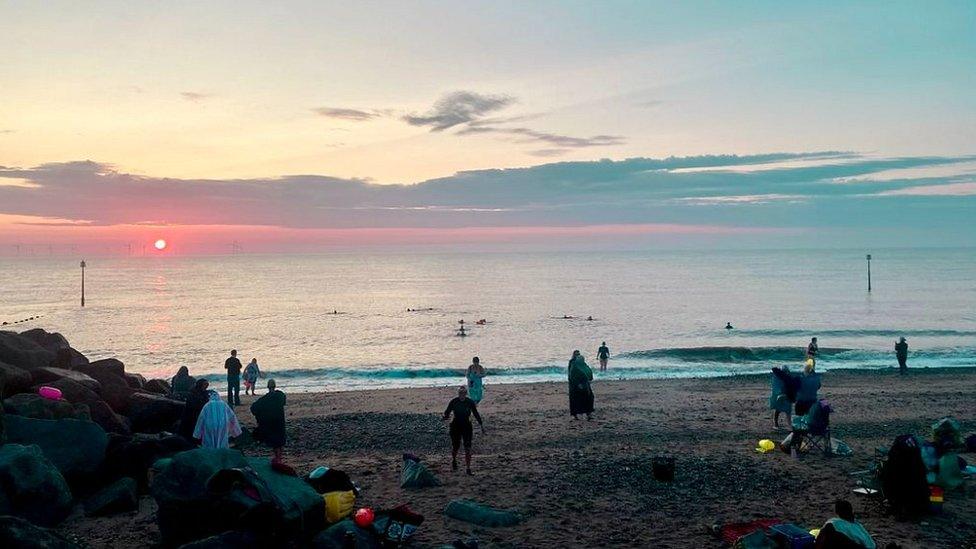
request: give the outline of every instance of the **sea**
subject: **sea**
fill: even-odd
[[[866,250],[684,250],[616,252],[424,253],[387,252],[280,255],[243,254],[205,257],[88,257],[85,273],[86,305],[80,306],[81,271],[78,259],[61,257],[0,257],[0,329],[20,331],[37,327],[63,333],[73,346],[92,359],[117,356],[130,371],[167,379],[183,364],[194,374],[220,380],[224,360],[234,348],[245,363],[252,358],[284,389],[294,391],[336,391],[375,388],[458,385],[474,355],[489,369],[486,384],[564,380],[568,358],[578,348],[596,370],[596,350],[604,340],[612,352],[609,371],[599,379],[703,377],[767,372],[773,366],[801,367],[809,338],[818,336],[822,355],[817,368],[894,368],[894,342],[903,335],[909,341],[911,368],[976,366],[976,249],[872,249],[872,290],[868,293]],[[457,336],[462,319],[467,336]]]

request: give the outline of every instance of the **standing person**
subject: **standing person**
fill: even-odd
[[[458,389],[458,396],[450,401],[443,415],[443,421],[448,420],[453,413],[453,418],[450,425],[450,436],[452,444],[452,467],[454,471],[458,469],[457,457],[462,441],[464,442],[466,471],[468,475],[472,474],[471,467],[473,427],[469,417],[473,414],[484,434],[483,422],[476,405],[468,396],[467,388],[463,386]]]
[[[575,350],[569,362],[568,369],[570,412],[574,419],[578,419],[578,414],[586,414],[587,420],[590,420],[594,405],[594,397],[591,386],[593,376],[592,371],[579,351]]]
[[[269,379],[267,383],[268,392],[252,404],[250,409],[256,420],[257,426],[254,432],[254,437],[271,447],[274,455],[272,463],[281,463],[283,447],[286,441],[284,408],[286,404],[286,397],[284,393],[276,388],[276,383],[274,379]]]
[[[196,381],[189,373],[187,366],[181,366],[178,370],[177,374],[172,378],[170,383],[171,389],[171,396],[176,399],[185,401],[190,391],[193,387]]]
[[[256,382],[259,377],[264,377],[259,368],[256,358],[252,358],[248,365],[244,368],[242,377],[245,385],[245,395],[247,395],[250,390],[250,395],[256,395]]]
[[[187,440],[191,442],[195,442],[193,433],[202,408],[206,405],[209,400],[208,381],[205,379],[198,379],[190,390],[186,399],[184,410],[178,430],[180,435]]]
[[[610,357],[610,351],[605,341],[604,340],[598,350],[598,357],[600,365],[600,371],[603,372],[607,371],[607,367],[608,361]]]
[[[200,440],[201,446],[205,448],[229,448],[229,438],[240,436],[242,431],[233,409],[226,403],[221,400],[219,395],[216,391],[208,390],[209,400],[202,409],[197,420],[193,433],[194,438]]]
[[[907,365],[908,345],[905,337],[900,337],[900,340],[895,345],[896,356],[899,366],[899,373],[903,375],[907,373]]]
[[[811,360],[816,361],[819,353],[818,341],[817,337],[812,337],[811,342],[808,344],[806,352],[806,358]]]
[[[242,364],[237,357],[237,351],[232,349],[231,355],[225,362],[225,368],[227,371],[227,382],[228,386],[227,391],[228,392],[227,403],[232,406],[240,404],[239,394],[240,390],[240,376],[242,368]]]
[[[480,363],[479,357],[474,357],[471,364],[468,368],[466,375],[468,390],[468,396],[475,404],[480,403],[483,398],[484,385],[483,384],[483,379],[486,375],[485,369]]]

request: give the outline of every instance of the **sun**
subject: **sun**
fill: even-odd
[[[163,239],[159,239],[155,241],[154,246],[157,250],[164,250],[167,246],[167,242]]]

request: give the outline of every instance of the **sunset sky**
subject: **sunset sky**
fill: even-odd
[[[174,252],[219,252],[236,239],[249,251],[311,251],[338,245],[544,242],[739,245],[975,245],[976,234],[976,4],[969,2],[747,3],[603,2],[5,2],[0,10],[0,255],[73,246],[112,253],[168,236]]]

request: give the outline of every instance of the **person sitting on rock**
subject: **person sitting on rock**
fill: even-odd
[[[172,397],[181,401],[185,401],[194,385],[196,381],[189,373],[187,366],[181,366],[178,370],[177,374],[172,378],[170,384]]]
[[[224,402],[216,391],[209,390],[209,400],[202,409],[196,423],[193,434],[194,438],[200,440],[201,447],[208,448],[229,448],[229,438],[240,436],[242,432],[237,418],[232,408]]]
[[[257,427],[254,432],[254,438],[263,442],[272,448],[274,455],[272,463],[281,463],[283,447],[286,441],[284,408],[286,404],[286,395],[281,391],[276,389],[276,383],[274,379],[269,379],[267,384],[268,392],[252,404],[250,409],[257,422]]]
[[[208,388],[210,383],[205,379],[200,379],[196,380],[187,397],[186,402],[180,424],[177,433],[190,442],[196,442],[193,435],[195,427],[201,411],[208,402],[210,398]]]

